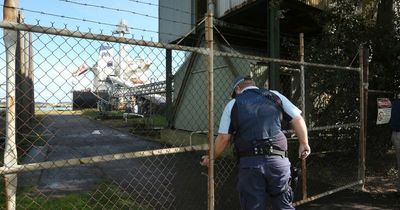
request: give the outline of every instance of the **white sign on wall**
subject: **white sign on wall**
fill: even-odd
[[[377,98],[377,109],[378,107],[377,114],[377,118],[376,125],[389,123],[391,115],[391,109],[392,105],[390,99],[386,98]]]

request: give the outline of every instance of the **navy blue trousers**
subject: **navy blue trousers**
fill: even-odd
[[[254,156],[250,157],[240,157],[237,190],[239,191],[241,210],[267,210],[266,200],[267,196],[271,197],[272,210],[291,210],[295,208],[292,206],[293,194],[289,185],[290,177],[290,163],[288,159],[280,156]]]

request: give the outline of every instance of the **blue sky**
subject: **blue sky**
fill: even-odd
[[[144,39],[148,40],[152,37],[157,40],[159,34],[153,33],[158,31],[158,6],[158,0],[112,0],[87,0],[83,1],[79,0],[20,0],[20,8],[54,14],[62,15],[75,18],[88,20],[111,24],[117,24],[121,19],[125,19],[130,27],[131,27],[143,30],[131,30],[131,33],[138,37],[144,36]],[[24,11],[25,22],[32,24],[36,24],[36,20],[40,20],[41,25],[45,25],[50,26],[52,21],[56,27],[64,27],[64,24],[67,24],[68,28],[75,29],[78,25],[81,31],[87,31],[90,27],[94,33],[98,33],[102,28],[105,34],[110,34],[114,29],[114,27],[110,26],[81,21],[73,20],[66,18],[61,18],[28,11]],[[87,6],[76,4],[74,3],[83,3],[89,5],[97,5],[112,8],[112,9],[105,9],[97,7]],[[152,33],[143,31],[144,30],[154,31]],[[122,11],[113,11],[113,9],[118,9]]]
[[[68,30],[76,30],[79,26],[79,31],[84,32],[100,33],[101,32],[106,35],[111,35],[117,23],[122,19],[126,20],[131,34],[124,36],[130,38],[158,41],[158,0],[120,0],[116,1],[100,0],[20,0],[19,8],[23,8],[25,23],[35,25],[40,19],[40,25],[49,27],[64,28],[66,23]],[[104,42],[47,35],[35,33],[33,35],[34,45],[34,51],[35,101],[55,103],[72,101],[72,90],[79,90],[92,87],[93,74],[89,73],[76,79],[71,76],[80,64],[87,62],[89,66],[94,64],[97,60],[99,46]],[[164,49],[153,49],[134,46],[127,46],[127,51],[131,57],[139,57],[153,59],[153,64],[150,68],[150,73],[149,78],[156,81],[161,81],[164,73]],[[0,62],[0,83],[5,84],[5,66],[3,58]],[[0,99],[5,97],[5,85],[0,86]],[[112,8],[110,9],[81,5],[82,3],[90,5],[95,5]],[[69,17],[70,18],[63,18],[46,14],[41,14],[41,12],[46,13]],[[115,43],[111,43],[116,53],[118,49],[119,45]],[[105,24],[90,23],[90,21],[100,22]],[[2,49],[2,57],[4,57],[4,49]],[[177,63],[181,63],[184,59],[180,59]],[[2,29],[0,33],[2,36]]]

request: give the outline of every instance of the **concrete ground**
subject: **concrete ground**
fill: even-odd
[[[202,153],[191,152],[181,154],[161,155],[153,157],[138,158],[75,166],[65,166],[53,169],[45,169],[19,174],[19,186],[35,189],[35,194],[42,195],[49,198],[59,197],[69,194],[78,194],[84,192],[103,195],[104,186],[114,186],[121,193],[110,199],[111,203],[118,199],[131,199],[152,209],[168,209],[177,207],[181,209],[202,209],[206,207],[207,185],[207,177],[203,175],[206,169],[198,164]],[[109,127],[95,121],[78,116],[58,115],[50,115],[41,122],[43,128],[41,132],[47,139],[47,145],[32,148],[23,162],[29,163],[70,159],[157,149],[166,147],[157,142],[135,136],[122,130]]]
[[[160,148],[159,144],[139,139],[111,128],[96,123],[88,119],[77,116],[53,115],[55,116],[49,116],[41,123],[46,124],[44,134],[48,141],[46,145],[31,150],[26,162],[53,161],[111,154]],[[73,191],[90,188],[101,180],[106,170],[101,167],[97,164],[92,165],[87,165],[68,167],[64,167],[57,169],[43,170],[38,181],[38,190],[44,193],[53,191],[59,193],[66,191]]]

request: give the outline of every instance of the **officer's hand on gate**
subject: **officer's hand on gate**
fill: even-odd
[[[307,144],[300,144],[299,147],[299,157],[300,159],[304,159],[308,157],[308,156],[311,152],[310,146]]]
[[[205,156],[202,156],[200,163],[202,166],[206,166],[209,167],[209,156],[207,155],[203,155]]]

